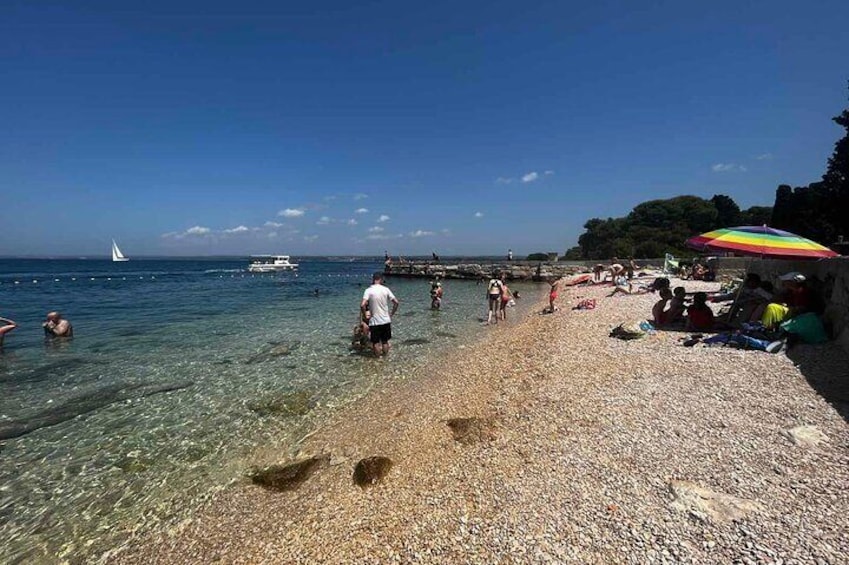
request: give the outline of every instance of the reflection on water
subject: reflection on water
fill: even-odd
[[[0,308],[22,326],[8,338],[0,360],[0,438],[4,438],[0,460],[0,562],[26,562],[63,559],[78,561],[118,545],[132,533],[179,520],[198,503],[243,475],[251,465],[278,462],[292,445],[332,410],[368,391],[376,382],[411,375],[429,356],[455,344],[458,336],[476,336],[485,306],[481,286],[448,280],[442,312],[430,312],[427,281],[388,281],[403,304],[393,326],[395,345],[389,362],[377,363],[347,350],[361,297],[377,264],[302,262],[299,274],[254,276],[241,272],[239,262],[183,261],[136,261],[120,264],[95,261],[19,262],[0,261]],[[61,309],[74,324],[76,337],[57,346],[46,346],[39,326],[47,309]],[[46,281],[38,284],[13,284],[21,279]]]

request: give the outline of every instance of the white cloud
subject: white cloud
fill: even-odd
[[[769,160],[773,159],[773,155],[771,153],[767,152],[759,155],[754,158],[757,160]]]
[[[386,240],[403,238],[403,234],[399,234],[393,235],[378,233],[372,233],[367,235],[365,239],[368,240]]]
[[[360,200],[368,198],[368,195],[364,193],[356,193],[353,197],[354,200]]]
[[[373,233],[379,233],[384,231],[384,228],[383,228],[379,226],[373,226],[368,229],[368,232]]]
[[[337,197],[334,195],[330,195],[322,198],[323,201],[328,202],[336,200]]]
[[[352,226],[356,226],[358,223],[356,219],[350,218],[352,219],[347,220],[347,225]]]
[[[368,209],[363,207],[364,208],[359,208],[356,210],[355,211],[356,214],[364,214],[369,212],[369,210]]]
[[[223,230],[224,233],[231,234],[242,233],[250,231],[251,230],[247,227],[243,225],[236,226],[238,227]]]
[[[545,172],[544,170],[544,175],[548,176],[553,175],[556,173],[552,170],[546,170]]]
[[[482,212],[478,211],[474,213],[474,217],[477,218],[481,218],[485,215]]]
[[[380,215],[377,221],[380,222],[385,222],[390,220],[390,218],[389,216],[384,214],[385,215]]]
[[[325,225],[329,224],[333,221],[330,217],[326,216],[322,216],[316,223],[318,225]]]
[[[164,233],[161,237],[168,239],[182,239],[188,237],[198,237],[211,235],[212,231],[210,228],[201,226],[194,226],[182,232],[175,231]]]
[[[429,236],[435,235],[433,231],[421,230],[417,230],[409,233],[409,236],[415,238]]]
[[[711,169],[714,172],[743,172],[747,171],[747,167],[733,163],[717,163],[712,166]]]
[[[451,235],[452,231],[448,228],[443,228],[440,232],[444,235]]]
[[[495,180],[496,184],[511,184],[515,179],[511,178],[503,177],[499,177]]]
[[[538,173],[534,171],[533,171],[526,174],[521,177],[521,181],[524,183],[528,183],[536,181],[539,177]]]
[[[278,235],[278,233],[274,231],[267,233],[267,237],[270,239],[276,238]]]
[[[304,236],[303,238],[305,242],[311,242],[315,241],[320,237],[317,235],[307,235],[309,236]]]
[[[297,209],[287,208],[278,212],[278,216],[290,218],[294,218],[303,216],[306,210],[301,209]]]
[[[273,228],[278,228],[283,226],[285,224],[281,223],[272,221],[268,221],[264,223],[265,228],[266,227]]]

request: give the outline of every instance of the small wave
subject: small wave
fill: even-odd
[[[246,272],[244,271],[246,270],[237,268],[235,269],[208,269],[202,272],[206,273],[204,274],[217,273],[237,273]]]

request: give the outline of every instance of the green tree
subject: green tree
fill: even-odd
[[[736,202],[730,197],[726,195],[717,194],[710,199],[717,211],[716,228],[722,228],[733,227],[742,225],[742,214],[740,209]]]
[[[741,212],[741,218],[740,225],[752,226],[753,225],[772,225],[771,220],[773,213],[773,207],[761,206],[753,206]]]
[[[774,227],[787,230],[827,245],[831,244],[841,235],[849,235],[849,188],[849,108],[832,120],[844,129],[844,135],[836,142],[832,156],[828,159],[826,171],[819,182],[791,189],[787,184],[778,187],[771,220]]]
[[[582,248],[579,246],[575,246],[568,249],[564,255],[562,259],[569,261],[577,261],[582,260],[586,257],[583,256]]]

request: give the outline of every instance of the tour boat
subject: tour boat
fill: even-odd
[[[277,272],[295,270],[299,267],[297,263],[290,263],[288,255],[257,255],[252,257],[252,261],[247,269],[251,272],[260,273]]]
[[[112,262],[124,262],[129,261],[129,258],[125,257],[120,250],[116,243],[114,239],[112,241]]]

